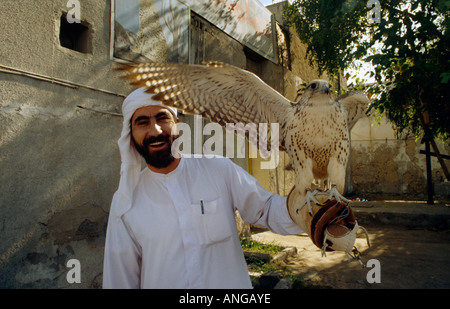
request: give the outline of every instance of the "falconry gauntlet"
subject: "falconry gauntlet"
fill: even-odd
[[[287,200],[287,204],[289,213],[294,222],[310,237],[312,241],[322,252],[322,256],[326,256],[326,251],[344,251],[350,258],[359,260],[359,252],[354,246],[358,230],[361,229],[366,233],[367,242],[370,248],[370,244],[367,232],[364,227],[358,225],[357,221],[353,212],[347,201],[342,200],[338,202],[335,198],[326,201],[321,204],[311,203],[311,209],[306,204],[299,208],[300,205],[304,204],[305,196],[301,194],[294,187],[289,194]]]

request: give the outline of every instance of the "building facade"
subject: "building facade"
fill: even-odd
[[[0,248],[0,288],[101,288],[104,243],[109,207],[119,181],[120,159],[117,143],[122,127],[121,106],[123,98],[134,89],[113,72],[116,63],[124,60],[143,61],[171,61],[195,64],[210,60],[225,62],[253,72],[290,100],[295,100],[300,84],[321,77],[305,58],[306,48],[292,30],[284,27],[279,16],[280,4],[265,8],[256,0],[240,1],[166,0],[68,0],[2,0],[0,6],[0,90]],[[393,173],[400,168],[423,175],[422,159],[410,157],[411,163],[402,161],[414,147],[411,142],[395,141],[383,148],[383,141],[372,142],[373,134],[359,139],[360,133],[353,134],[353,177],[356,190],[364,191],[375,187],[366,176],[369,162],[378,161],[373,152],[386,149],[404,153],[403,158],[394,153],[386,161],[394,160]],[[285,168],[288,164],[287,155],[282,153],[277,169],[267,170],[259,169],[261,158],[235,157],[234,161],[255,176],[267,190],[286,196],[293,184],[293,173]],[[404,192],[408,192],[407,179],[403,176],[392,182]],[[193,126],[196,119],[192,116],[180,115],[180,120]],[[391,175],[382,175],[377,179],[378,191],[387,190],[380,185]],[[359,127],[365,133],[372,123],[368,121]],[[76,276],[77,267],[73,260],[79,261],[80,276]]]

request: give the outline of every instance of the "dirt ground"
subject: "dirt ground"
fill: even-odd
[[[285,264],[293,273],[302,275],[304,283],[324,288],[345,289],[446,289],[450,288],[450,229],[424,228],[379,224],[373,224],[366,226],[372,247],[368,247],[364,233],[359,231],[356,246],[362,254],[361,260],[365,265],[369,259],[375,259],[379,261],[381,283],[369,283],[367,279],[368,273],[373,268],[363,268],[358,261],[349,261],[343,252],[327,252],[326,257],[322,257],[319,249],[315,247],[307,235],[293,236],[283,236],[274,234],[268,231],[253,232],[252,238],[263,243],[273,243],[286,247],[296,247],[298,252],[296,256],[287,259]]]

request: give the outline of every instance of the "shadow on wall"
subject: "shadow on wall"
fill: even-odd
[[[2,241],[0,245],[0,288],[45,288],[68,287],[66,262],[73,257],[81,261],[83,283],[78,287],[95,287],[100,285],[106,222],[113,193],[117,188],[119,177],[120,158],[116,143],[120,133],[123,118],[79,109],[77,105],[95,106],[103,104],[103,108],[116,109],[121,104],[122,98],[86,90],[68,88],[28,78],[1,73],[0,77],[4,94],[0,109],[1,124],[0,157],[1,178],[0,209],[1,214],[0,229]]]

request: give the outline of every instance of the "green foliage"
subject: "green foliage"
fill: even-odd
[[[368,87],[367,92],[373,101],[372,108],[386,115],[395,125],[398,133],[411,132],[418,136],[422,135],[424,130],[423,117],[429,118],[429,129],[433,137],[440,137],[447,141],[450,136],[450,107],[448,103],[450,74],[449,35],[449,18],[450,0],[380,0],[381,18],[379,22],[370,22],[367,15],[372,8],[366,7],[367,1],[358,0],[296,0],[283,12],[287,23],[295,26],[301,40],[308,45],[308,56],[311,62],[317,64],[321,71],[327,71],[333,74],[350,67],[358,59],[369,63],[375,68],[369,75],[376,80],[375,84]]]
[[[246,250],[248,251],[265,253],[274,254],[279,252],[283,250],[284,248],[278,245],[274,244],[263,244],[253,240],[250,238],[243,238],[239,241],[241,242],[241,247]]]
[[[307,52],[310,62],[318,65],[320,74],[325,70],[335,77],[341,69],[348,66],[352,60],[349,56],[350,52],[359,42],[359,35],[365,31],[359,17],[351,12],[361,11],[364,4],[358,1],[327,1],[321,0],[299,1],[297,0],[287,7],[284,16],[288,24],[294,24],[296,27],[301,40],[308,45]],[[365,49],[359,48],[358,53],[361,53]],[[345,31],[350,28],[352,31]]]
[[[247,267],[250,272],[265,273],[278,273],[282,277],[289,277],[292,282],[292,289],[312,289],[321,288],[310,284],[311,283],[306,282],[302,275],[294,274],[291,269],[287,268],[286,266],[282,266],[271,261],[269,262],[253,257],[255,258],[247,259]],[[268,253],[272,255],[278,253],[284,249],[284,248],[276,244],[266,244],[260,243],[249,238],[241,238],[241,246],[244,251],[263,253]],[[258,278],[250,276],[252,277],[252,283],[255,287],[255,282]]]
[[[275,244],[266,244],[260,243],[249,238],[243,238],[239,241],[241,241],[241,247],[246,251],[250,252],[267,253],[273,255],[283,250],[284,248]],[[280,271],[284,269],[279,265],[271,262],[267,263],[264,261],[257,258],[253,258],[247,261],[248,270],[254,272],[264,272],[262,273]]]

